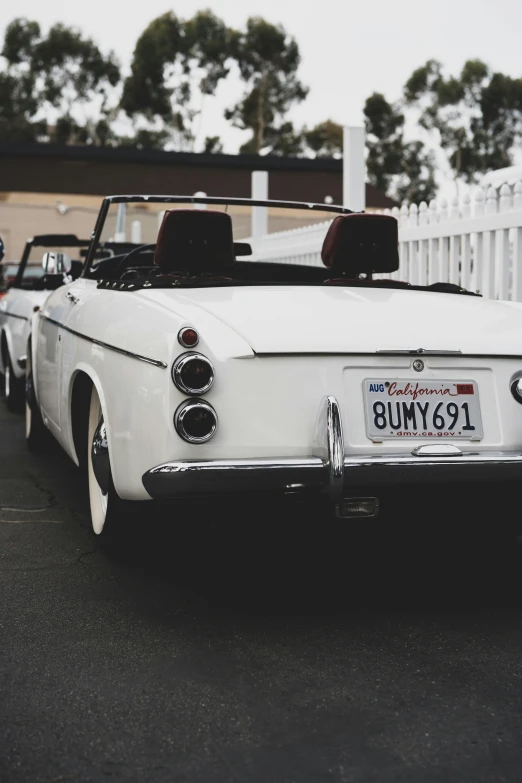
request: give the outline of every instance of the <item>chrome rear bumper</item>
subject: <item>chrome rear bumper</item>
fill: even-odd
[[[398,485],[449,483],[513,481],[522,479],[522,452],[483,452],[459,451],[452,456],[424,456],[412,453],[407,454],[345,456],[339,405],[333,396],[323,400],[318,421],[313,451],[310,457],[296,458],[200,460],[184,460],[168,462],[153,468],[143,475],[143,484],[150,496],[157,499],[171,499],[195,496],[231,494],[248,491],[271,491],[291,494],[314,490],[326,494],[335,502],[363,488]]]

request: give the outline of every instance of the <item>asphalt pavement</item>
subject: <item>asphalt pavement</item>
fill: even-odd
[[[522,603],[520,585],[522,547],[513,536],[503,490],[473,487],[400,493],[384,501],[381,519],[359,523],[337,520],[320,508],[272,507],[253,498],[222,506],[163,509],[134,529],[117,553],[103,550],[90,530],[84,477],[59,450],[43,459],[26,452],[23,420],[0,409],[0,781],[40,783],[115,781],[287,783],[393,781],[441,783],[522,780]]]

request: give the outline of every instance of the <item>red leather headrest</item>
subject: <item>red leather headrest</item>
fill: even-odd
[[[339,273],[349,277],[355,277],[360,274],[387,273],[395,271],[399,268],[398,241],[398,224],[396,219],[391,216],[367,213],[340,215],[334,219],[328,231],[323,244],[321,256],[324,265]]]
[[[229,269],[234,263],[232,224],[230,216],[224,212],[213,210],[183,209],[166,211],[158,234],[154,259],[154,263],[158,265],[162,273],[167,274],[175,271],[184,272],[214,272],[219,273]]]

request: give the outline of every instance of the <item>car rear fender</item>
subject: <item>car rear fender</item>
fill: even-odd
[[[13,348],[12,337],[10,331],[9,326],[6,322],[2,328],[0,335],[0,365],[3,373],[5,367],[6,351],[8,352],[12,362],[13,360]]]
[[[75,394],[78,393],[78,386],[77,382],[80,375],[87,377],[96,389],[99,398],[104,420],[106,424],[109,449],[109,455],[111,455],[111,434],[107,410],[107,404],[101,381],[95,370],[87,364],[82,362],[78,364],[70,378],[67,396],[68,398],[68,413],[66,426],[62,428],[62,436],[61,445],[77,466],[80,466],[81,461],[77,449],[78,437],[75,438],[75,426],[81,426],[75,418],[73,405]],[[87,406],[87,410],[82,410],[81,421],[84,421],[83,414],[88,414],[88,407],[90,404],[90,394],[87,399],[82,402],[83,405]]]

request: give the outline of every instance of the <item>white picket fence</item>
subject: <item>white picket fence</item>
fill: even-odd
[[[384,212],[397,218],[399,222],[399,239],[400,269],[389,277],[421,285],[442,281],[456,283],[467,289],[477,291],[489,298],[522,301],[522,182],[518,181],[512,188],[505,183],[498,191],[491,186],[486,192],[479,186],[472,196],[466,194],[461,203],[454,198],[449,206],[446,200],[403,207]],[[331,220],[309,226],[265,235],[260,242],[255,243],[253,260],[317,265],[321,265],[320,252],[325,235]]]

